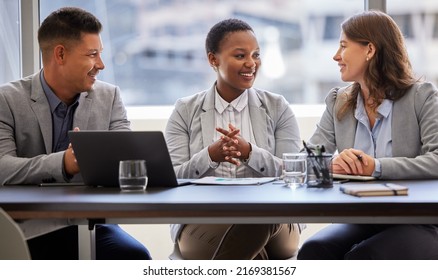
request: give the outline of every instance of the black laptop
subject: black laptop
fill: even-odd
[[[148,179],[147,187],[173,187],[188,183],[185,179],[178,184],[164,137],[162,131],[80,131],[76,132],[70,131],[69,136],[76,157],[79,165],[81,174],[85,185],[94,186],[115,187],[119,187],[118,177],[119,161],[123,160],[138,159],[142,159],[146,160]]]

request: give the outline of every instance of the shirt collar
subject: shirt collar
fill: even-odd
[[[387,118],[389,115],[392,109],[393,102],[392,100],[384,99],[382,103],[380,105],[377,110],[378,113],[385,118]]]
[[[44,71],[41,71],[40,80],[45,94],[49,103],[50,108],[52,113],[56,110],[57,106],[61,103],[61,101],[55,94],[48,85],[44,77]]]
[[[43,89],[44,92],[48,100],[51,111],[51,113],[55,113],[54,112],[59,105],[62,102],[51,89],[47,83],[44,76],[44,71],[45,70],[41,71],[40,79]],[[78,102],[79,96],[79,94],[76,98],[75,102],[72,105]]]
[[[384,99],[377,109],[377,112],[381,117],[386,118],[388,117],[392,110],[393,101],[392,100]],[[358,96],[357,101],[355,113],[355,118],[359,120],[361,116],[365,116],[366,115],[364,103],[362,96]]]
[[[229,105],[239,112],[240,112],[245,108],[248,103],[248,90],[245,90],[239,97],[235,99],[230,103],[229,103],[222,98],[218,92],[216,86],[215,89],[215,108],[219,114],[222,114],[223,112]]]

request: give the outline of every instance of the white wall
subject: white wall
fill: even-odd
[[[121,225],[124,229],[147,247],[152,255],[153,259],[160,260],[166,260],[173,249],[173,245],[170,236],[169,224],[160,224],[158,225]],[[132,107],[128,108],[128,117],[131,122],[131,126],[133,130],[155,130],[164,131],[167,121],[173,108],[166,105],[166,107]],[[308,140],[312,134],[321,115],[324,108],[322,105],[292,105],[291,107],[297,118],[300,129],[301,136],[303,140]],[[326,225],[327,224],[308,224],[301,237],[301,243],[308,237]]]

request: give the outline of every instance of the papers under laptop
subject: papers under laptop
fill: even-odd
[[[179,185],[174,172],[170,157],[162,131],[80,131],[76,132],[70,131],[69,136],[71,142],[79,165],[82,177],[85,185],[96,186],[115,187],[119,186],[118,178],[119,160],[142,159],[146,160],[148,179],[148,188],[153,187],[174,187]],[[182,181],[183,184],[187,184],[187,181]]]
[[[279,178],[274,177],[270,177],[250,178],[230,178],[216,177],[209,176],[199,179],[193,180],[190,182],[194,184],[207,185],[259,185],[274,181],[278,179]]]

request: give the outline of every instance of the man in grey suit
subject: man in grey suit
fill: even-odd
[[[0,181],[2,185],[33,184],[48,182],[67,182],[80,180],[80,171],[68,138],[68,131],[73,129],[90,130],[129,130],[130,126],[120,95],[120,88],[97,80],[98,73],[105,67],[101,57],[103,48],[100,36],[102,26],[98,19],[88,12],[78,8],[61,8],[48,16],[43,22],[38,31],[38,39],[42,53],[43,69],[35,74],[17,81],[0,86]],[[96,258],[101,259],[151,259],[148,250],[136,240],[116,225],[102,225],[96,227]],[[77,227],[67,227],[28,241],[32,259],[74,259],[78,258],[77,243]]]

